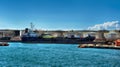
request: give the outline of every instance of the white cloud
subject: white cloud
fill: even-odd
[[[102,24],[97,24],[93,26],[89,27],[88,26],[88,30],[105,30],[118,29],[116,30],[120,29],[120,25],[119,21],[113,21],[109,22],[105,22]]]

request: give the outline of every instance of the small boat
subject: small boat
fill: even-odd
[[[0,46],[8,46],[10,45],[6,42],[0,42]]]

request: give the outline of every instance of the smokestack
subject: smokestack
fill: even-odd
[[[29,29],[27,28],[25,28],[25,33],[28,33],[29,31]]]

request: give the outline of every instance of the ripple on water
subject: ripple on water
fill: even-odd
[[[120,50],[116,50],[100,49],[81,48],[77,48],[77,45],[73,45],[69,44],[70,45],[58,44],[33,44],[17,43],[10,43],[10,46],[6,47],[0,47],[0,58],[1,56],[0,62],[0,66],[11,67],[25,67],[23,66],[30,67],[61,67],[120,67]]]

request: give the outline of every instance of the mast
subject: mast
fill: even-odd
[[[33,23],[32,22],[30,23],[31,29],[33,32],[34,27]]]

